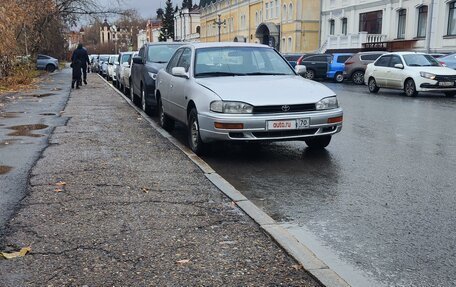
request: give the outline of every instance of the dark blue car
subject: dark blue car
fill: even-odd
[[[353,54],[351,53],[334,53],[328,66],[328,70],[326,75],[328,79],[332,79],[335,81],[339,83],[343,82],[344,78],[343,72],[344,70],[345,65],[344,64],[346,60],[350,58]]]

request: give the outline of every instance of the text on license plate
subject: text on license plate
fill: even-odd
[[[439,82],[439,85],[442,86],[454,86],[454,82]]]
[[[267,130],[287,130],[304,129],[309,128],[310,123],[310,119],[308,118],[302,118],[304,119],[288,120],[267,121]]]

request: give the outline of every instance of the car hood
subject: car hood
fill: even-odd
[[[456,71],[450,68],[446,67],[410,67],[409,65],[409,68],[414,70],[422,72],[420,71],[431,73],[438,75],[456,75]]]
[[[225,77],[204,78],[196,79],[197,83],[216,93],[223,101],[239,101],[255,105],[287,105],[313,103],[317,102],[323,98],[336,95],[333,91],[320,83],[305,79],[300,76],[289,75],[291,76],[247,76]]]

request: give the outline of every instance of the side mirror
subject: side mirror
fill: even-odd
[[[138,56],[135,56],[133,59],[133,63],[136,64],[140,64],[140,65],[144,64],[142,58]]]
[[[188,74],[185,70],[185,68],[181,67],[176,67],[172,68],[172,75],[178,77],[183,77],[187,79],[189,79],[189,75]]]
[[[306,73],[307,69],[306,70],[306,66],[302,65],[296,65],[295,68],[295,70],[298,75],[302,75],[302,74]]]
[[[404,68],[403,64],[395,64],[394,67],[400,69],[404,69]]]

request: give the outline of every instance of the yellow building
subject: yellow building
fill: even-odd
[[[298,53],[318,50],[319,44],[320,12],[320,0],[201,0],[200,4],[201,22],[200,42],[213,42],[220,41],[260,43],[274,47],[282,53]]]

